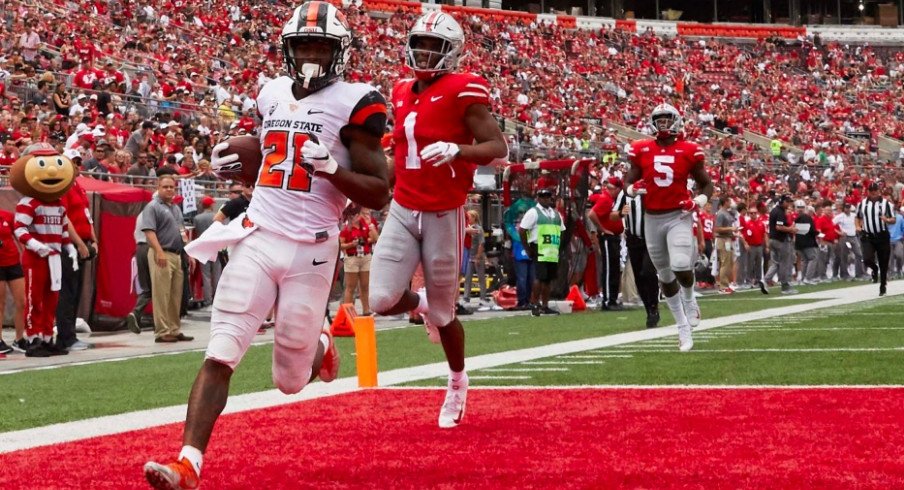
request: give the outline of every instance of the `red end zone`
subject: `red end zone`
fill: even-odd
[[[898,389],[679,389],[471,390],[465,424],[453,430],[440,430],[435,423],[444,392],[436,390],[374,390],[226,416],[219,421],[202,474],[204,488],[542,488],[604,488],[627,487],[662,488],[904,488],[904,390]],[[144,484],[141,468],[146,459],[172,459],[181,448],[181,424],[7,454],[0,456],[4,488],[140,488]]]

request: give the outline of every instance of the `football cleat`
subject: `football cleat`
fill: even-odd
[[[468,384],[468,379],[465,377],[457,383],[449,380],[446,396],[439,415],[438,423],[440,428],[453,428],[459,425],[465,412]]]
[[[326,335],[329,341],[329,346],[325,349],[321,363],[321,365],[318,376],[322,382],[330,382],[336,379],[339,373],[340,361],[336,346],[335,341],[328,328],[324,328],[322,333]]]
[[[144,471],[146,479],[153,488],[160,490],[189,490],[199,488],[200,483],[200,479],[193,466],[187,458],[182,458],[180,461],[164,465],[151,461],[144,465]]]
[[[689,302],[682,301],[682,305],[689,324],[692,328],[696,327],[700,324],[701,318],[701,314],[700,310],[699,305],[695,299],[693,299]]]
[[[678,325],[679,350],[682,352],[686,352],[690,351],[693,347],[692,331],[690,325]]]

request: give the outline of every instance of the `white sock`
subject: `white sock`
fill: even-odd
[[[677,325],[687,325],[688,321],[684,312],[681,300],[681,296],[680,293],[674,295],[670,297],[666,297],[666,301],[670,310],[672,313]]]
[[[416,314],[425,314],[429,311],[429,307],[427,301],[427,296],[425,290],[420,290],[416,293],[419,298],[419,302],[417,306],[413,311]]]
[[[203,454],[199,449],[187,445],[182,447],[179,457],[180,462],[184,457],[191,463],[195,470],[198,477],[200,477],[203,458]]]
[[[33,342],[36,338],[40,338],[42,336],[36,335],[28,335],[26,338],[28,343],[29,343]]]
[[[453,383],[460,383],[466,385],[468,384],[468,377],[466,371],[456,372],[450,370],[449,379],[450,384]]]
[[[694,287],[693,285],[689,287],[680,286],[680,295],[682,299],[685,303],[690,303],[694,301]]]
[[[323,346],[324,348],[324,352],[325,352],[329,349],[330,343],[329,337],[326,333],[322,333],[320,337],[320,342]]]

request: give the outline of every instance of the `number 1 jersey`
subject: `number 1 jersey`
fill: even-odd
[[[427,146],[440,141],[468,145],[473,144],[474,136],[465,122],[465,111],[473,104],[482,104],[490,106],[490,93],[487,82],[481,77],[468,73],[451,73],[442,76],[420,93],[414,91],[418,81],[411,79],[400,80],[394,87],[392,97],[394,120],[393,140],[395,145],[394,162],[395,185],[394,200],[408,209],[432,212],[454,209],[463,205],[473,184],[473,175],[476,165],[460,158],[438,167],[421,162],[420,153]]]
[[[379,137],[385,129],[386,113],[385,99],[371,85],[338,81],[299,100],[295,99],[292,91],[293,79],[283,76],[269,82],[262,89],[257,99],[257,107],[262,119],[260,137],[263,160],[247,214],[251,221],[271,231],[301,242],[319,242],[338,235],[341,215],[348,199],[325,178],[310,174],[301,164],[301,147],[311,134],[327,147],[339,166],[347,169],[351,168],[349,152],[340,135],[341,129],[348,125],[358,126]]]
[[[643,180],[648,191],[644,201],[645,209],[652,211],[667,211],[679,209],[681,201],[691,198],[688,189],[688,179],[693,168],[697,164],[704,161],[704,153],[697,144],[680,140],[668,146],[661,146],[654,139],[632,142],[628,155],[630,162],[641,169]]]

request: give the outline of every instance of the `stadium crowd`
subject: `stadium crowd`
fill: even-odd
[[[686,138],[702,143],[710,155],[708,168],[722,200],[731,199],[738,218],[755,211],[761,217],[788,195],[802,213],[834,217],[859,202],[873,182],[897,208],[902,206],[904,152],[881,159],[877,141],[883,136],[904,140],[904,92],[891,89],[904,83],[904,51],[865,46],[847,46],[808,37],[789,44],[772,39],[740,44],[708,39],[668,38],[616,29],[576,30],[548,24],[526,24],[472,16],[461,19],[468,41],[460,68],[483,75],[491,83],[494,110],[509,131],[512,160],[594,156],[590,187],[598,192],[625,177],[625,137],[610,127],[649,133],[647,116],[655,105],[667,100],[684,111]],[[75,161],[87,175],[138,185],[151,183],[150,177],[171,174],[192,177],[211,192],[230,186],[209,169],[211,147],[227,136],[254,132],[257,91],[283,68],[278,31],[290,13],[288,5],[235,0],[225,2],[172,0],[50,1],[0,0],[0,167],[11,165],[31,142],[49,142]],[[368,15],[353,5],[345,10],[361,50],[355,50],[346,79],[370,82],[385,94],[405,74],[400,52],[415,14],[403,12]],[[725,291],[753,283],[743,265],[721,289]],[[773,142],[772,150],[764,150],[740,136],[749,130]],[[833,262],[828,255],[819,272],[804,281],[845,275],[822,273]],[[735,250],[740,257],[744,220],[738,219]],[[539,178],[539,187],[558,187],[554,174]],[[826,228],[819,245],[827,250],[830,233]],[[532,184],[520,191],[530,197],[538,187]],[[497,225],[483,219],[484,230]],[[472,264],[468,277],[483,264]],[[485,258],[480,244],[474,254]]]

